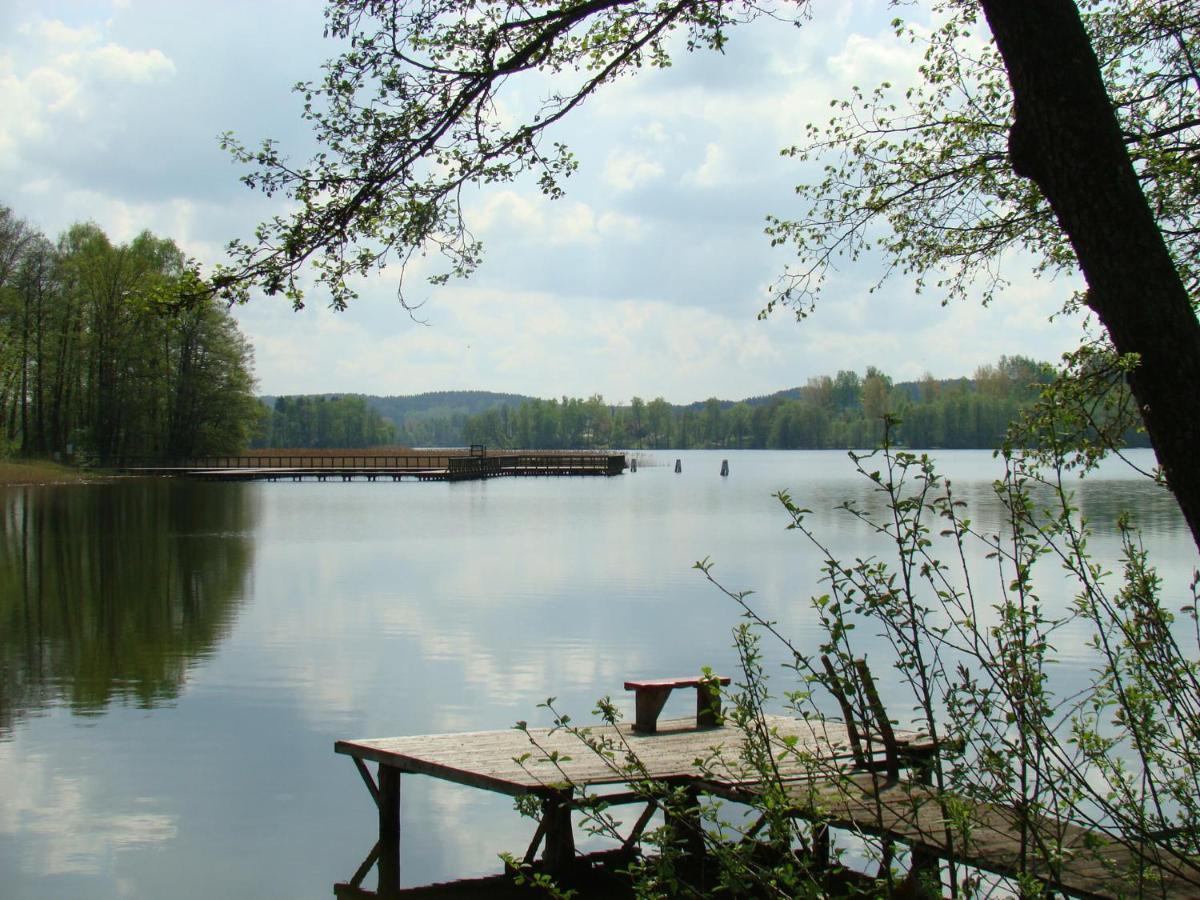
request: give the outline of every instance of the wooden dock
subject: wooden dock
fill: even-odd
[[[400,822],[400,776],[422,775],[515,797],[532,796],[541,801],[541,818],[523,858],[531,865],[542,848],[542,865],[551,872],[568,872],[577,861],[571,815],[581,795],[600,788],[608,805],[642,804],[646,806],[615,853],[629,857],[656,807],[643,794],[628,789],[633,779],[625,766],[636,757],[640,776],[665,784],[688,786],[700,783],[695,760],[719,754],[724,763],[715,776],[728,789],[751,783],[758,776],[741,764],[742,731],[726,725],[701,727],[692,719],[657,722],[654,733],[639,733],[632,724],[596,726],[588,730],[593,739],[611,742],[616,752],[608,760],[586,748],[577,737],[561,729],[527,729],[336,741],[335,752],[351,756],[378,810],[380,842],[367,862],[380,865],[380,880],[398,880],[398,845]],[[781,770],[786,778],[812,777],[814,758],[823,769],[857,766],[856,753],[846,727],[838,723],[771,715],[767,723],[793,750],[780,759]],[[927,757],[934,748],[926,737],[910,732],[896,732],[896,741],[909,755]],[[354,880],[341,888],[357,890],[365,874],[361,867]],[[374,778],[367,764],[378,764]]]
[[[553,453],[522,453],[516,454],[471,455],[427,454],[385,456],[355,455],[302,456],[298,455],[268,455],[226,456],[164,462],[121,460],[114,468],[127,474],[149,476],[178,476],[211,481],[394,481],[460,481],[507,477],[538,477],[610,476],[622,474],[627,464],[624,454],[600,453],[571,454]]]
[[[779,777],[788,788],[791,815],[812,823],[816,872],[828,862],[828,830],[841,829],[912,848],[910,878],[928,877],[940,883],[939,858],[1006,877],[1026,875],[1065,895],[1100,900],[1145,896],[1173,900],[1200,897],[1200,868],[1196,862],[1132,847],[1100,832],[1042,817],[1023,831],[1014,809],[941,795],[919,775],[937,749],[925,735],[894,730],[886,747],[881,735],[830,721],[771,716],[766,723],[776,736]],[[695,797],[705,794],[753,805],[760,775],[742,762],[743,733],[732,726],[700,727],[694,719],[657,722],[655,732],[640,732],[632,725],[591,727],[588,734],[614,748],[612,759],[604,759],[564,729],[528,729],[338,741],[334,751],[352,758],[378,809],[380,840],[351,883],[337,886],[338,896],[367,896],[360,884],[371,865],[379,865],[381,886],[390,878],[391,894],[399,890],[400,775],[422,775],[515,797],[532,795],[541,801],[541,819],[523,859],[531,865],[544,844],[541,867],[562,874],[578,864],[570,816],[582,795],[603,795],[607,804],[647,803],[619,848],[608,853],[625,860],[633,853],[656,805],[635,789],[626,764],[636,756],[643,778],[685,788]],[[947,806],[958,809],[957,833],[948,822]],[[699,759],[723,761],[700,769]],[[917,776],[896,775],[897,757],[901,769]],[[374,779],[366,763],[379,765]]]
[[[1009,878],[1029,877],[1066,896],[1099,900],[1145,896],[1169,900],[1200,897],[1200,865],[1152,847],[1135,847],[1098,831],[1045,816],[1027,816],[1024,830],[1016,810],[1004,805],[977,802],[951,794],[941,794],[930,784],[875,772],[822,781],[799,781],[787,786],[793,815],[825,829],[834,828],[907,845],[917,858],[946,860]],[[736,802],[754,803],[754,785],[731,786],[717,782],[705,783],[708,792]],[[956,811],[953,819],[946,815],[951,807]]]

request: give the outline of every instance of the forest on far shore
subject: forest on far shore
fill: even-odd
[[[545,399],[479,391],[437,392],[410,396],[334,395],[263,397],[268,412],[255,447],[353,448],[397,444],[413,447],[482,445],[502,449],[661,449],[718,448],[827,449],[872,447],[880,441],[884,415],[899,420],[891,439],[912,448],[997,448],[1011,425],[1029,409],[1054,377],[1052,366],[1020,356],[1004,356],[994,365],[982,366],[970,377],[894,383],[889,376],[870,366],[862,376],[850,370],[810,379],[804,386],[735,402],[714,398],[686,405],[673,405],[660,397],[647,401],[635,396],[626,404],[612,404],[602,397]],[[1144,434],[1132,432],[1125,436],[1129,446],[1149,446]]]

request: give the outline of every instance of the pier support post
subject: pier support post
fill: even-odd
[[[721,465],[720,474],[723,478],[729,475],[729,464],[727,459],[723,459]]]
[[[542,859],[550,873],[563,873],[569,870],[575,859],[575,849],[571,816],[571,791],[554,792],[543,799],[543,821],[545,828],[545,845]]]
[[[670,804],[663,809],[667,824],[674,830],[675,848],[682,856],[678,864],[680,874],[684,881],[698,888],[702,888],[705,880],[706,850],[704,840],[704,832],[699,809],[699,791],[694,787],[689,787],[684,792],[682,808]]]
[[[378,896],[382,898],[395,896],[399,892],[400,881],[399,833],[387,839],[381,838],[379,845],[380,852],[378,859]]]
[[[391,841],[398,842],[400,830],[400,781],[401,773],[399,769],[381,764],[378,770],[378,793],[379,835],[382,846]]]
[[[675,473],[681,473],[681,460],[677,459],[675,463],[675,467],[674,469]]]

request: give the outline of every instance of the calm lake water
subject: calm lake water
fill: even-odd
[[[0,897],[325,897],[352,875],[375,841],[375,809],[350,760],[332,753],[335,739],[510,727],[518,719],[548,724],[537,704],[552,695],[580,720],[602,694],[620,695],[624,679],[697,672],[702,664],[736,675],[731,636],[738,610],[690,566],[708,556],[726,587],[755,590],[759,607],[804,647],[817,646],[807,599],[819,589],[819,557],[788,524],[772,492],[788,489],[834,552],[850,558],[883,551],[864,527],[831,509],[842,500],[875,501],[842,452],[662,452],[636,473],[608,479],[508,479],[467,483],[291,483],[222,485],[165,481],[0,490]],[[499,870],[498,851],[523,851],[533,828],[501,797],[413,776],[404,782],[400,880],[409,885]],[[1121,507],[1135,510],[1176,606],[1182,604],[1197,552],[1169,495],[1112,463],[1078,487],[1079,503],[1098,528],[1093,550],[1114,562],[1118,547],[1110,522]],[[1001,473],[988,452],[939,452],[937,456],[977,523],[997,520],[989,483]],[[1058,648],[1066,671],[1087,672],[1087,653],[1066,635]],[[1052,566],[1040,578],[1044,596],[1066,603],[1067,586]],[[731,477],[718,477],[721,459],[730,460]]]

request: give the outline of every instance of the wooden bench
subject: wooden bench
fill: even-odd
[[[721,715],[719,686],[728,686],[732,680],[727,676],[695,676],[691,677],[641,680],[632,680],[624,682],[624,689],[635,691],[635,703],[636,707],[634,729],[639,732],[651,734],[656,732],[658,717],[672,691],[677,688],[695,688],[697,692],[696,723],[698,727],[713,727],[721,723]]]

